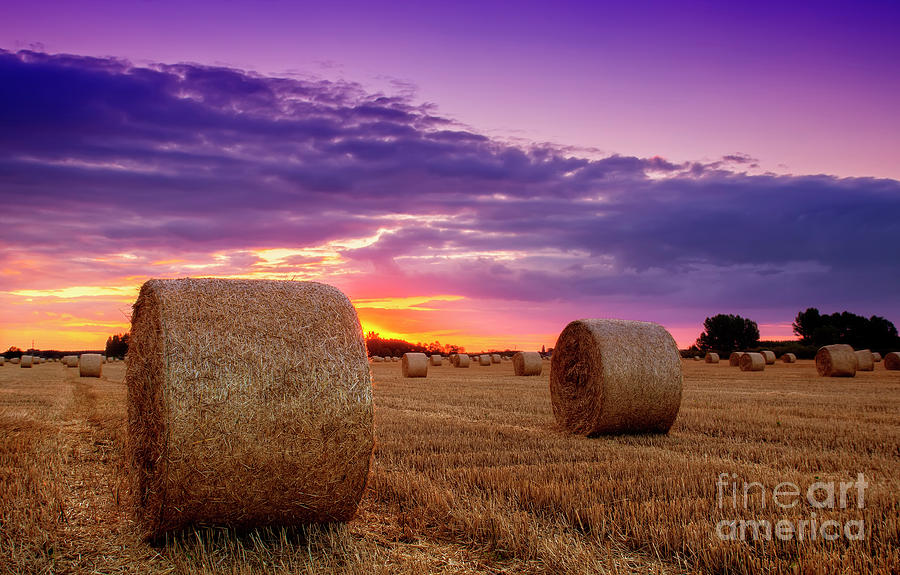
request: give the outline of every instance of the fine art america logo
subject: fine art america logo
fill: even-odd
[[[808,517],[801,519],[782,519],[775,521],[764,519],[724,519],[717,522],[716,533],[719,539],[741,541],[756,540],[805,541],[818,540],[833,541],[842,537],[851,541],[865,539],[864,519],[854,519],[843,521],[820,518],[819,514],[830,510],[865,509],[865,491],[869,484],[862,473],[858,473],[856,481],[840,482],[817,481],[807,486],[805,490],[798,485],[790,482],[782,482],[770,490],[760,483],[739,481],[736,473],[720,473],[716,482],[718,509],[725,513],[727,508],[738,510],[787,510],[808,506]]]

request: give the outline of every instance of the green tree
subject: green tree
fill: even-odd
[[[759,341],[760,334],[756,322],[737,315],[725,314],[720,314],[706,318],[704,322],[704,330],[696,342],[696,346],[703,352],[714,351],[727,355],[734,351],[756,347]]]

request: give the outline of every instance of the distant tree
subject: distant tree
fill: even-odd
[[[696,341],[696,346],[701,352],[714,351],[727,355],[734,351],[756,347],[760,337],[758,326],[755,322],[737,315],[725,314],[720,314],[706,318],[704,322],[704,330]]]
[[[817,347],[838,343],[845,343],[857,349],[867,348],[882,351],[894,349],[900,345],[897,329],[893,323],[882,317],[874,315],[868,318],[845,311],[840,313],[822,315],[817,308],[809,308],[798,313],[793,324],[793,330],[803,344]]]
[[[7,359],[17,358],[23,356],[23,351],[19,348],[15,346],[11,346],[7,351],[3,353],[4,357]]]
[[[128,332],[123,334],[117,334],[109,337],[106,342],[105,355],[108,357],[124,357],[128,350],[129,340],[129,336]]]

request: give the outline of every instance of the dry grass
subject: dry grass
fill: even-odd
[[[76,371],[51,362],[28,370],[0,367],[0,572],[270,573],[685,573],[894,573],[900,571],[900,374],[877,367],[852,379],[818,378],[812,361],[772,365],[763,373],[745,373],[720,365],[686,362],[682,408],[669,435],[586,438],[559,433],[549,405],[548,377],[516,378],[509,362],[492,370],[437,370],[427,379],[404,379],[395,365],[374,365],[377,441],[375,466],[358,516],[347,525],[252,531],[240,534],[214,528],[191,530],[157,547],[141,542],[125,510],[120,484],[125,415],[124,365],[107,365],[101,378],[79,378]],[[817,480],[848,479],[863,472],[870,483],[864,510],[847,510],[838,514],[866,519],[866,541],[759,544],[717,540],[714,522],[733,516],[716,508],[716,477],[724,471],[772,488],[783,480],[806,486]],[[749,514],[776,519],[809,515],[807,508]]]

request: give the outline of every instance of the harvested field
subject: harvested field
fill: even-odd
[[[888,573],[900,571],[900,375],[879,365],[852,378],[819,378],[812,360],[767,366],[764,372],[740,372],[722,363],[682,362],[685,377],[682,407],[669,435],[586,438],[558,432],[551,412],[547,369],[541,377],[515,378],[511,362],[480,370],[438,369],[421,379],[405,379],[395,365],[373,364],[377,444],[372,474],[357,517],[346,525],[293,530],[271,529],[239,534],[212,528],[183,532],[156,548],[141,541],[127,513],[128,493],[121,476],[125,418],[124,363],[107,364],[100,378],[85,378],[55,362],[24,370],[8,364],[0,370],[0,572],[281,573],[312,572],[362,573],[685,573]],[[787,480],[805,488],[817,481],[851,481],[862,472],[868,482],[864,508],[815,510],[805,503],[792,509],[762,508],[755,489],[748,509],[732,510],[730,495],[718,509],[716,480],[721,473],[736,473],[739,481],[760,483],[769,490]],[[723,541],[716,536],[717,521],[737,519],[806,520],[816,511],[818,520],[865,520],[865,540]]]

